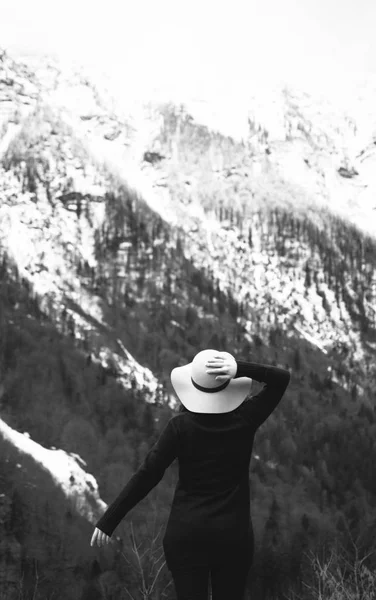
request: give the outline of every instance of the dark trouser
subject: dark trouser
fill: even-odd
[[[174,569],[171,573],[174,583],[177,596],[177,600],[208,600],[209,596],[209,574],[211,578],[212,600],[243,600],[248,572],[252,563],[239,562],[218,564],[207,567],[191,567]]]

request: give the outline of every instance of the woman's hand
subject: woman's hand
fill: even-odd
[[[111,541],[111,537],[108,536],[98,528],[95,528],[90,544],[92,547],[96,542],[99,547],[105,545],[103,544],[107,544]]]
[[[231,354],[226,353],[225,357],[219,354],[214,356],[214,358],[207,361],[206,364],[206,373],[216,375],[215,379],[223,382],[234,377],[237,372],[237,364],[235,358],[230,355]]]

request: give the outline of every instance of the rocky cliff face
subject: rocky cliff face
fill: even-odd
[[[59,304],[65,296],[66,316],[74,318],[78,337],[85,335],[85,322],[96,321],[101,330],[102,318],[99,299],[85,291],[85,287],[73,273],[78,260],[92,269],[96,268],[94,232],[103,222],[105,215],[106,176],[101,161],[106,161],[106,146],[99,143],[116,139],[117,147],[129,146],[128,125],[109,111],[93,86],[77,73],[62,73],[52,65],[41,67],[38,76],[12,60],[3,52],[0,115],[3,131],[1,142],[2,151],[0,224],[3,241],[23,273],[30,279],[37,293],[41,294],[47,303]],[[125,380],[133,372],[141,386],[147,381],[152,391],[156,388],[155,379],[149,370],[140,367],[125,348],[120,352],[125,360],[123,367]],[[97,347],[95,354],[106,362],[107,345]],[[91,131],[95,130],[99,150],[89,148]],[[114,127],[121,133],[113,137]],[[74,308],[78,301],[80,311]]]

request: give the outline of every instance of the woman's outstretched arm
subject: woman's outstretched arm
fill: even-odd
[[[137,471],[128,482],[118,496],[108,508],[99,520],[95,527],[103,531],[106,535],[111,536],[115,528],[126,514],[152,490],[157,484],[161,480],[166,469],[173,461],[177,456],[177,434],[174,422],[177,416],[173,416],[169,421],[161,433],[159,438],[147,454],[143,462]]]

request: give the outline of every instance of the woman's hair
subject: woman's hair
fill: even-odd
[[[187,412],[187,408],[181,403],[178,410],[179,414],[181,412]]]

